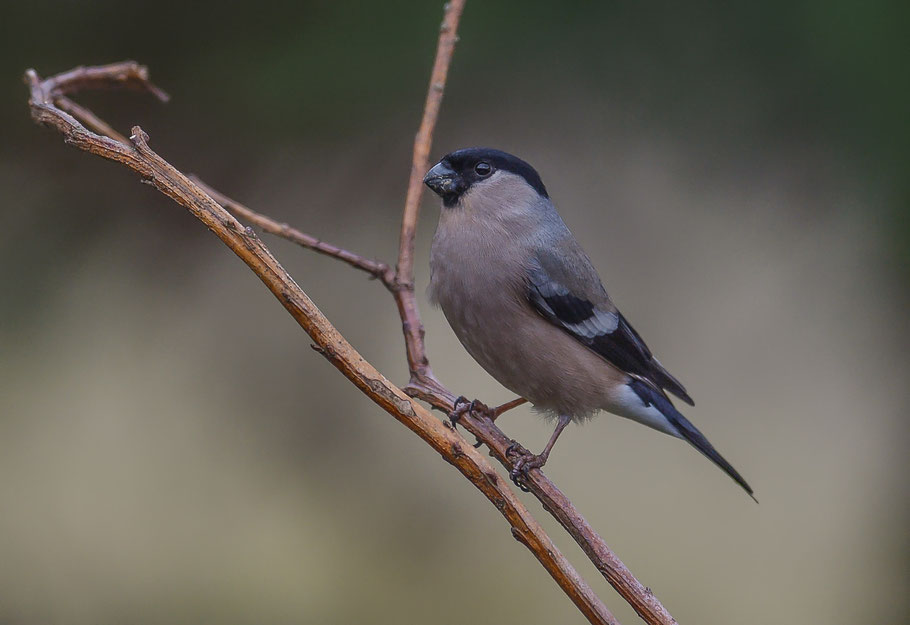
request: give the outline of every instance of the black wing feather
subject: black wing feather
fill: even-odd
[[[691,405],[695,404],[680,383],[668,373],[652,354],[640,336],[619,311],[599,308],[590,300],[573,293],[564,285],[554,280],[540,267],[530,273],[529,300],[538,312],[621,370],[650,381],[658,388],[665,389]]]

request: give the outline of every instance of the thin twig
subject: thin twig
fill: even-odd
[[[390,266],[383,262],[370,259],[328,243],[292,227],[286,223],[278,222],[222,194],[203,182],[196,176],[190,174],[189,178],[209,195],[230,212],[274,235],[284,238],[301,246],[342,261],[355,268],[365,271],[391,289],[394,284],[394,273]]]
[[[62,110],[70,114],[83,124],[97,133],[106,136],[119,142],[125,145],[129,145],[129,139],[114,129],[103,120],[96,116],[93,112],[71,100],[65,96],[59,96],[54,99],[54,103]]]
[[[591,623],[614,625],[617,621],[554,544],[504,480],[480,453],[367,363],[333,326],[278,262],[250,227],[245,227],[197,185],[154,152],[148,145],[148,137],[138,126],[133,128],[129,144],[89,131],[70,114],[58,108],[53,102],[70,87],[62,77],[71,75],[81,88],[91,88],[93,79],[105,87],[117,82],[119,76],[136,76],[115,63],[102,72],[97,68],[84,68],[42,81],[34,70],[27,70],[26,80],[30,88],[30,109],[34,120],[63,134],[65,142],[85,151],[125,165],[189,211],[246,263],[309,335],[323,355],[366,395],[431,446],[466,477],[494,504],[511,526],[512,535],[529,549]]]
[[[292,227],[288,224],[275,221],[222,194],[205,183],[195,175],[189,175],[190,179],[210,196],[232,213],[270,233],[322,254],[336,258],[358,269],[365,271],[391,289],[394,283],[395,274],[389,265],[383,262],[369,259],[326,242]],[[124,144],[129,144],[129,140],[88,109],[62,95],[54,98],[54,103],[60,108],[94,131]]]
[[[416,230],[423,187],[422,180],[427,169],[431,145],[457,37],[457,31],[465,0],[453,0],[446,5],[421,123],[414,142],[412,161],[406,198],[402,221],[396,279],[400,290],[396,300],[403,323],[408,363],[412,381],[420,381],[427,385],[437,384],[429,365],[424,342],[424,331],[416,301],[414,278],[414,258]]]

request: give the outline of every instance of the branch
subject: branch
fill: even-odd
[[[389,288],[393,287],[395,275],[390,266],[384,262],[372,260],[323,241],[302,231],[258,213],[238,202],[229,198],[206,184],[194,174],[187,177],[217,202],[232,213],[270,233],[322,254],[339,259],[353,267],[369,273],[373,277],[380,280]],[[63,95],[57,95],[53,97],[54,105],[97,133],[108,137],[126,145],[130,143],[128,139],[90,111]],[[121,65],[130,65],[130,71],[141,72],[147,82],[147,70],[143,67],[128,62],[106,66],[109,71],[118,72]],[[43,81],[50,84],[50,80],[59,81],[59,76]],[[79,68],[83,71],[89,71],[84,68]]]
[[[530,471],[524,483],[529,490],[568,532],[611,585],[632,607],[647,624],[676,625],[676,621],[664,607],[650,589],[644,586],[632,573],[578,511],[569,499],[540,470]],[[511,459],[505,451],[513,442],[483,413],[470,412],[463,415],[457,422],[490,449],[493,456],[510,470],[512,465]]]
[[[415,296],[414,273],[414,256],[416,229],[423,186],[423,177],[428,168],[428,161],[433,135],[441,104],[449,68],[457,39],[457,31],[465,0],[453,0],[446,5],[421,123],[415,139],[408,187],[402,221],[396,281],[400,290],[396,299],[403,325],[408,363],[412,382],[419,382],[443,390],[433,376],[424,347],[424,332]]]
[[[294,228],[287,224],[278,222],[249,208],[244,205],[229,198],[204,183],[196,176],[190,174],[189,178],[206,193],[230,212],[274,235],[284,238],[303,247],[340,260],[355,268],[366,272],[383,283],[388,288],[394,288],[395,274],[389,265],[383,262],[370,259],[328,243]]]
[[[249,227],[245,227],[197,185],[154,152],[148,145],[148,135],[137,126],[133,128],[128,143],[89,131],[69,113],[56,106],[55,100],[75,89],[107,86],[118,81],[131,85],[148,81],[146,69],[131,62],[95,68],[80,68],[42,81],[34,70],[27,70],[26,77],[31,96],[29,102],[33,120],[62,132],[65,142],[82,150],[125,165],[187,210],[206,226],[254,272],[312,339],[321,353],[368,397],[426,442],[482,492],[510,524],[512,535],[528,548],[591,623],[613,625],[617,621],[554,544],[504,480],[480,453],[366,362],[332,325]],[[149,82],[146,89],[156,92]]]

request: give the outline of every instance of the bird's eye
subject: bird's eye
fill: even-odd
[[[480,161],[474,166],[474,170],[476,174],[482,177],[486,177],[492,173],[492,166],[488,163],[484,161]]]

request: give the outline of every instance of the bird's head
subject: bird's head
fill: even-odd
[[[510,154],[495,149],[474,147],[455,151],[445,156],[428,171],[423,181],[433,191],[442,198],[444,207],[451,208],[457,206],[470,190],[472,194],[496,191],[508,193],[512,191],[519,193],[532,191],[538,195],[547,198],[548,194],[538,173],[526,162]]]

